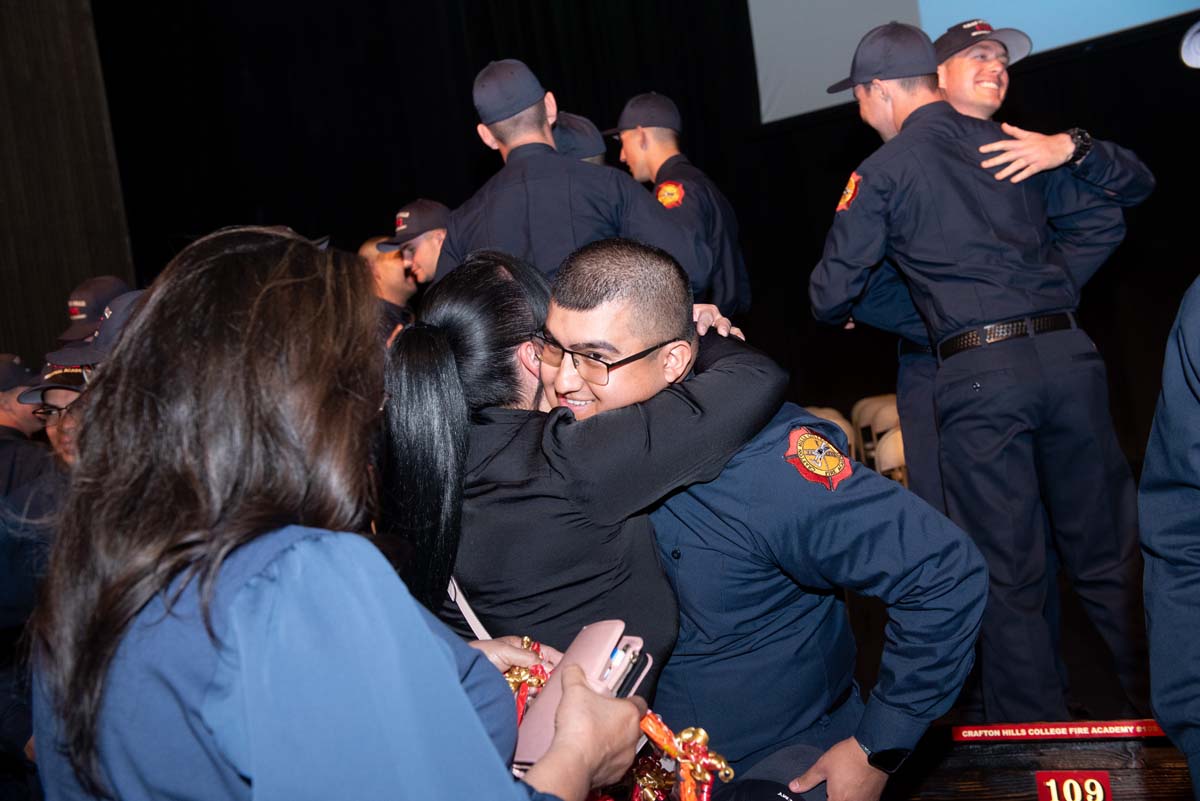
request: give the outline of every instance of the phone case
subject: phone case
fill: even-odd
[[[555,714],[562,695],[561,668],[573,664],[580,666],[595,690],[613,696],[635,663],[640,672],[631,683],[624,682],[629,694],[635,692],[652,665],[652,658],[647,654],[640,654],[644,642],[640,637],[622,636],[626,625],[620,620],[604,620],[583,627],[564,654],[558,666],[527,711],[518,731],[518,738],[514,762],[514,771],[526,769],[544,755],[550,747],[555,731]],[[622,670],[612,670],[606,678],[604,674],[614,651],[627,645],[636,650],[639,657],[630,658]]]

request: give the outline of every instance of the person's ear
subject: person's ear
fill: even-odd
[[[496,151],[501,147],[499,142],[485,124],[479,123],[476,130],[479,137],[487,147]]]
[[[544,97],[544,101],[548,125],[552,127],[557,119],[558,112],[556,100],[552,92],[547,91]]]
[[[694,348],[692,344],[682,340],[678,340],[668,345],[664,350],[664,355],[661,362],[664,377],[669,385],[683,380],[687,375],[693,360]]]
[[[525,342],[518,346],[516,354],[518,362],[523,370],[531,374],[535,380],[540,381],[540,360],[537,358],[535,348],[532,342]]]
[[[641,126],[637,126],[637,142],[639,149],[644,151],[649,148],[650,142],[649,132]]]
[[[945,90],[947,87],[947,69],[944,62],[937,66],[938,85],[939,89]]]

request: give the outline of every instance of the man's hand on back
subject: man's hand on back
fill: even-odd
[[[1013,138],[986,144],[978,148],[981,153],[996,152],[1000,154],[980,163],[982,168],[988,169],[1007,164],[1004,168],[997,172],[994,177],[999,180],[1011,177],[1011,183],[1018,183],[1042,171],[1056,168],[1066,163],[1075,152],[1075,145],[1070,135],[1066,133],[1046,135],[1021,129],[1003,122],[1002,130]]]
[[[809,770],[789,783],[791,792],[805,793],[825,781],[828,801],[878,801],[889,776],[868,763],[866,753],[855,738],[851,737],[836,744],[823,754]]]
[[[740,329],[732,325],[732,321],[722,315],[718,307],[712,304],[694,304],[693,309],[693,319],[696,325],[698,335],[703,336],[712,328],[719,334],[726,337],[732,335],[744,341],[745,337]]]

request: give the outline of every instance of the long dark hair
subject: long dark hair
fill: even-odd
[[[181,252],[155,281],[113,353],[89,387],[78,442],[78,458],[32,628],[35,655],[62,724],[62,739],[76,775],[89,793],[104,795],[97,767],[97,735],[106,674],[124,633],[144,605],[178,579],[199,582],[206,626],[212,589],[224,559],[240,545],[284,525],[299,524],[335,530],[358,530],[371,510],[373,495],[367,464],[369,436],[382,394],[381,357],[369,274],[357,256],[319,249],[287,229],[235,228],[205,236]]]
[[[397,539],[408,545],[399,570],[414,596],[431,610],[440,608],[456,558],[461,526],[462,500],[469,421],[486,407],[519,408],[530,401],[522,395],[516,352],[545,321],[550,297],[547,282],[536,269],[517,258],[493,251],[478,251],[430,289],[421,306],[418,324],[405,328],[390,347],[385,373],[387,442],[381,462],[380,531],[386,539]]]

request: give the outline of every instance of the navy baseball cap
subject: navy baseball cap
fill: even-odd
[[[473,86],[473,101],[481,122],[487,125],[512,117],[542,99],[547,92],[527,65],[515,58],[491,62],[477,74]]]
[[[52,389],[63,389],[82,392],[87,383],[84,374],[82,366],[74,365],[65,366],[47,363],[43,368],[36,384],[19,395],[18,400],[21,404],[32,405],[39,405],[43,403],[43,392]]]
[[[101,320],[103,311],[110,301],[120,295],[130,291],[130,287],[121,279],[115,276],[105,275],[89,279],[78,286],[72,291],[67,302],[70,325],[58,338],[62,342],[82,340],[93,335]]]
[[[567,112],[560,111],[557,116],[557,120],[552,130],[555,148],[558,152],[571,158],[580,159],[606,154],[606,145],[598,128],[589,118]]]
[[[639,127],[658,127],[671,129],[679,134],[682,130],[681,118],[677,105],[668,97],[652,91],[634,96],[625,105],[619,117],[617,127],[603,131],[604,135],[613,135],[625,130],[629,130]]]
[[[395,235],[377,244],[376,248],[381,252],[389,252],[398,250],[407,242],[431,230],[447,227],[450,210],[444,204],[428,199],[420,198],[402,207],[395,216]]]
[[[0,392],[6,392],[19,387],[29,387],[38,383],[38,376],[28,369],[22,362],[19,355],[4,353],[0,355]]]
[[[53,364],[94,365],[106,360],[114,348],[121,332],[133,313],[140,297],[144,294],[144,290],[136,290],[121,295],[112,301],[104,310],[103,317],[95,337],[91,342],[73,344],[53,352],[46,354],[47,361]]]
[[[1008,54],[1009,67],[1032,52],[1032,43],[1030,37],[1022,31],[1011,28],[994,29],[989,23],[980,19],[966,21],[953,25],[934,42],[935,55],[939,64],[945,62],[948,58],[980,41],[995,41],[1004,45]]]
[[[850,76],[828,87],[827,93],[840,92],[859,84],[865,84],[875,79],[886,80],[932,74],[936,73],[938,64],[932,43],[927,35],[915,26],[893,21],[870,30],[859,43],[853,57]]]

